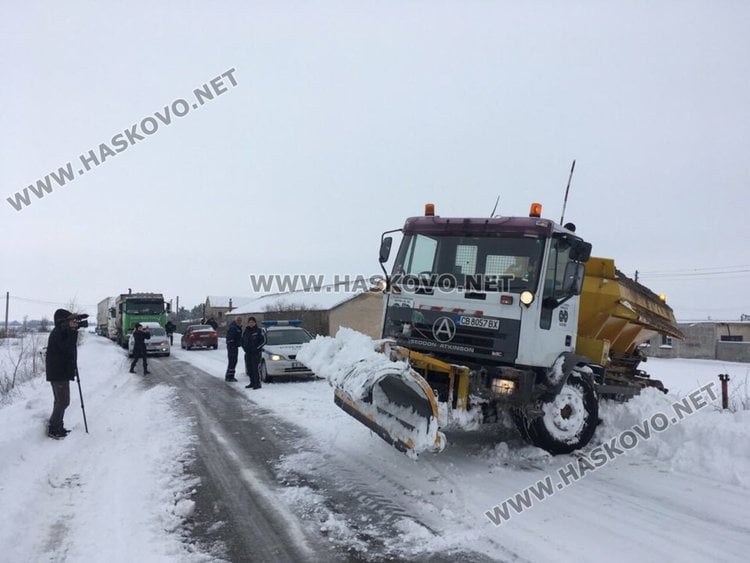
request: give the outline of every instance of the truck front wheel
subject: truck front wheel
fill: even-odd
[[[521,417],[516,417],[516,423],[523,425],[521,434],[533,444],[555,455],[569,453],[585,446],[592,438],[598,423],[598,401],[592,381],[577,373],[572,373],[556,397],[541,401],[538,406],[544,414],[532,420],[526,420]]]

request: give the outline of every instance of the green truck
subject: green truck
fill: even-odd
[[[159,293],[131,293],[121,294],[115,298],[115,306],[110,310],[110,314],[115,320],[115,341],[127,349],[129,336],[133,331],[136,324],[146,322],[158,322],[161,327],[165,326],[170,306],[164,299],[163,294]]]

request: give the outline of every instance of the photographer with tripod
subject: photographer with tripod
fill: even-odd
[[[78,329],[88,326],[86,319],[87,315],[76,315],[65,309],[57,309],[54,314],[54,327],[49,336],[46,354],[46,379],[50,382],[54,397],[53,410],[48,423],[48,436],[57,439],[64,438],[69,432],[63,425],[64,412],[70,403],[70,390],[69,383],[77,377],[77,345]]]

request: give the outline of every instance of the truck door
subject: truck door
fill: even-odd
[[[519,356],[519,364],[549,367],[562,352],[574,350],[577,327],[578,311],[578,296],[566,299],[570,294],[566,279],[566,273],[570,276],[571,269],[569,264],[576,264],[570,260],[571,248],[569,241],[561,237],[552,237],[543,270],[539,297],[524,314],[527,320],[523,323],[522,352]]]

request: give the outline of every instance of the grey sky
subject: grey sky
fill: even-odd
[[[115,8],[92,2],[32,2],[5,9],[0,25],[0,69],[3,79],[0,121],[0,218],[4,237],[0,252],[0,290],[37,301],[92,303],[125,290],[160,291],[190,307],[211,294],[249,294],[249,273],[377,273],[379,233],[400,226],[406,216],[421,214],[424,202],[434,202],[441,216],[487,216],[499,193],[501,214],[525,215],[532,200],[543,203],[546,217],[558,220],[571,159],[578,159],[566,216],[594,247],[594,255],[613,257],[625,273],[748,265],[750,157],[750,3],[713,2],[611,3],[596,2],[378,2],[135,2]],[[238,86],[72,181],[17,213],[5,199],[71,160],[80,169],[79,156],[174,101],[233,66]],[[640,278],[654,290],[666,293],[679,318],[735,317],[750,312],[747,272],[729,275]],[[12,300],[11,318],[50,316],[56,305]]]

